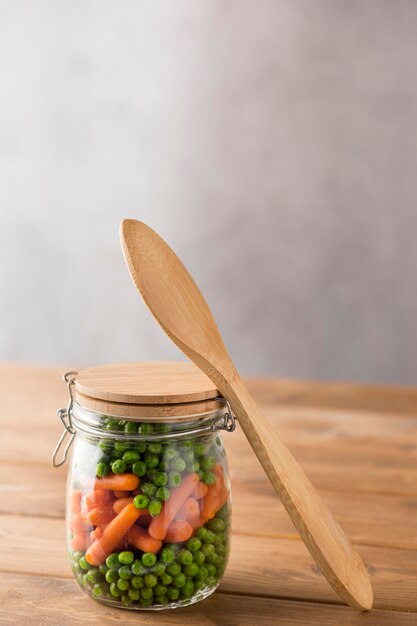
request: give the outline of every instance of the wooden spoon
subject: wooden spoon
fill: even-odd
[[[162,238],[148,226],[138,221],[127,219],[121,223],[120,232],[124,254],[133,281],[153,315],[170,338],[215,384],[223,396],[228,400],[237,419],[267,475],[312,556],[333,588],[346,603],[361,609],[371,609],[373,601],[372,588],[363,562],[315,489],[287,448],[277,437],[242,382],[228,353],[209,307],[189,273],[177,256]]]

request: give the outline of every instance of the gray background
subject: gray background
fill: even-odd
[[[118,239],[118,221],[126,216],[142,219],[159,231],[182,257],[206,295],[230,350],[243,373],[334,379],[413,383],[417,380],[416,326],[417,126],[417,3],[413,0],[240,0],[111,1],[65,0],[0,0],[0,295],[0,359],[81,364],[179,356],[136,296],[123,262]]]

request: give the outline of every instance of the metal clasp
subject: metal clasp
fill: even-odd
[[[71,371],[64,374],[63,378],[67,385],[69,397],[69,401],[66,408],[61,408],[57,410],[57,415],[64,426],[64,429],[53,452],[52,459],[52,465],[55,467],[59,467],[63,465],[67,458],[69,450],[75,436],[75,431],[72,424],[72,412],[74,400],[72,390],[72,388],[75,382],[75,377],[79,373],[75,371]],[[68,440],[65,446],[61,460],[57,461],[58,454],[66,439]]]
[[[221,416],[212,424],[211,428],[213,431],[220,430],[225,430],[228,432],[233,432],[236,427],[236,420],[234,416],[229,403],[224,397],[219,396],[213,399],[222,403],[226,406],[227,412]]]

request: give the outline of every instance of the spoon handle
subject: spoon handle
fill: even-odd
[[[347,603],[360,609],[371,609],[373,601],[373,592],[365,567],[360,557],[299,465],[287,448],[276,436],[270,425],[257,406],[240,378],[236,376],[232,381],[222,378],[216,381],[219,389],[228,399],[237,419],[268,477],[299,533],[306,544],[313,558],[320,567],[325,577]],[[343,589],[340,584],[341,571],[346,572]]]

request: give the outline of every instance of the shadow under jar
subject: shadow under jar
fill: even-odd
[[[98,601],[112,606],[133,609],[160,609],[177,608],[200,601],[215,591],[225,570],[229,553],[231,510],[229,477],[221,430],[234,430],[234,421],[230,409],[211,381],[194,364],[178,362],[145,362],[101,366],[66,375],[70,396],[70,405],[58,413],[70,437],[65,453],[74,441],[67,486],[66,518],[69,555],[76,580],[85,592]],[[54,465],[61,465],[56,460],[59,444],[54,454]]]

